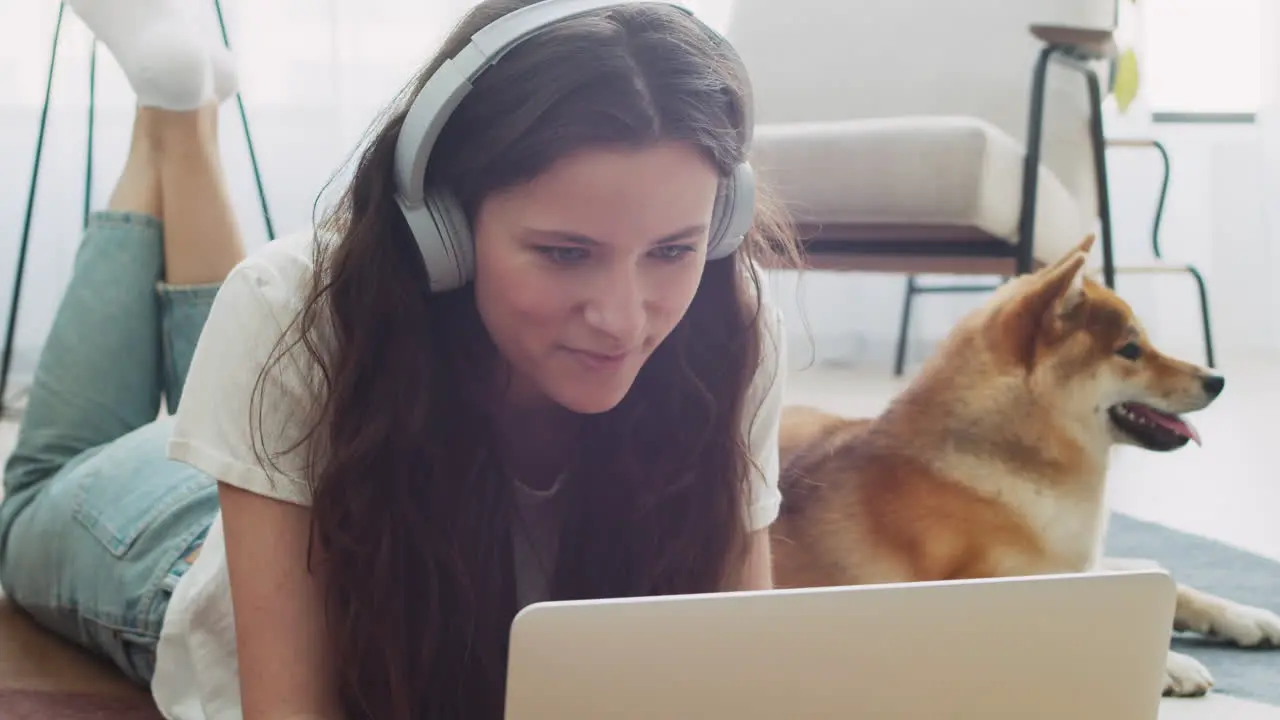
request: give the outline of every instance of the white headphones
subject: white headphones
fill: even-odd
[[[477,32],[458,54],[441,65],[416,96],[404,120],[397,139],[395,159],[396,198],[424,259],[432,292],[443,292],[461,287],[474,277],[474,244],[463,208],[451,194],[439,192],[424,194],[425,173],[432,148],[451,113],[470,90],[476,77],[513,47],[551,25],[596,10],[641,2],[668,5],[694,16],[687,8],[667,0],[542,0],[508,14]],[[709,236],[708,260],[727,258],[739,247],[753,220],[755,203],[755,181],[751,166],[743,161],[719,188]],[[703,26],[710,35],[720,38],[710,27]]]

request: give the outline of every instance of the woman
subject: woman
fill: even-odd
[[[7,471],[3,581],[11,595],[51,627],[114,658],[175,718],[496,718],[502,715],[507,630],[518,608],[540,600],[706,592],[771,587],[767,528],[778,512],[776,439],[783,375],[779,316],[764,300],[755,263],[795,258],[783,217],[758,202],[752,227],[735,252],[719,260],[724,190],[742,177],[750,129],[748,82],[729,47],[686,14],[664,4],[620,4],[552,22],[487,67],[444,124],[427,165],[397,179],[397,142],[417,143],[410,107],[427,81],[477,33],[531,0],[487,0],[473,10],[373,132],[344,195],[316,232],[278,240],[230,266],[237,232],[221,193],[208,189],[200,206],[173,205],[196,180],[218,187],[216,165],[166,173],[168,165],[208,145],[163,143],[158,158],[143,157],[162,202],[145,205],[127,168],[109,217],[88,229],[74,279],[41,361],[17,451]],[[458,283],[442,282],[414,214],[416,178],[430,197],[456,203],[472,262]],[[160,270],[101,247],[126,242],[164,250],[161,314],[144,309]],[[186,271],[174,265],[187,251],[222,282],[211,305],[209,286],[174,290]],[[178,405],[176,423],[151,422],[161,389]],[[167,114],[165,121],[208,120],[202,112]],[[174,370],[164,386],[155,380],[161,357]],[[155,113],[139,111],[140,133]]]

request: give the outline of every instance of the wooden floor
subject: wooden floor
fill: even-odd
[[[1280,466],[1272,449],[1280,446],[1274,414],[1280,406],[1280,364],[1255,361],[1226,366],[1227,390],[1216,406],[1194,418],[1204,440],[1204,448],[1191,447],[1166,456],[1124,449],[1118,452],[1112,476],[1111,498],[1117,510],[1240,546],[1253,552],[1280,559],[1280,532],[1275,509],[1280,508]],[[47,636],[5,604],[0,593],[0,689],[22,688],[136,694],[108,667]],[[789,386],[790,401],[815,405],[850,414],[876,413],[900,386],[879,369],[856,372],[835,368],[815,368],[795,371]],[[1162,707],[1161,720],[1280,720],[1280,709],[1213,695],[1199,700],[1166,700]],[[0,423],[0,458],[8,454],[13,436],[12,422]]]

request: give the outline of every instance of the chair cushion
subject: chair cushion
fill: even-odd
[[[1000,129],[977,118],[932,116],[838,121],[763,124],[756,127],[752,161],[761,180],[786,203],[798,223],[805,225],[869,226],[875,228],[902,226],[937,228],[930,236],[946,236],[945,228],[957,228],[956,238],[967,239],[983,234],[1015,244],[1021,203],[1024,148]],[[1034,255],[1049,263],[1073,248],[1096,227],[1096,218],[1088,218],[1061,181],[1043,165],[1039,174]]]

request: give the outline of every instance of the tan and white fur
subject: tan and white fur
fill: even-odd
[[[809,407],[786,407],[781,427],[783,511],[772,529],[775,583],[783,588],[1119,570],[1136,562],[1102,558],[1107,516],[1105,489],[1110,451],[1118,442],[1160,451],[1174,450],[1199,437],[1177,414],[1204,409],[1221,393],[1225,381],[1205,369],[1168,356],[1153,347],[1130,307],[1115,293],[1086,277],[1086,261],[1093,237],[1054,265],[1007,282],[988,303],[962,320],[918,376],[876,419],[849,419]],[[1243,646],[1280,645],[1280,615],[1178,585],[1175,628],[1218,636]],[[1170,651],[1163,694],[1181,696],[1203,695],[1214,683],[1208,670],[1194,658]]]

